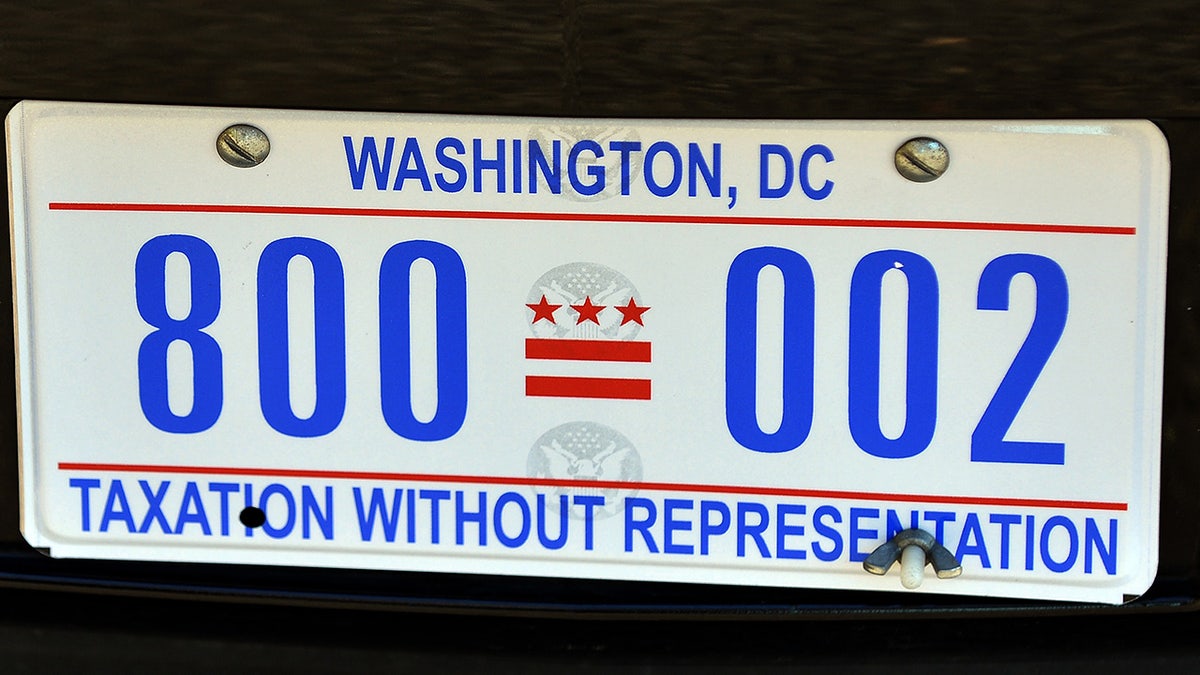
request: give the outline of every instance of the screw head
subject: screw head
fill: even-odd
[[[905,178],[911,181],[923,183],[935,180],[945,173],[949,165],[949,154],[947,148],[938,140],[926,137],[920,137],[908,140],[897,149],[895,155],[895,165],[898,172]]]
[[[219,135],[216,141],[216,149],[221,158],[229,165],[240,168],[250,168],[260,164],[268,157],[270,150],[270,143],[266,134],[261,130],[251,125],[243,124],[236,124],[224,129]]]

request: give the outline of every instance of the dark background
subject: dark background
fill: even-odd
[[[874,118],[1191,117],[1200,113],[1196,1],[1150,0],[1121,6],[1078,0],[1011,0],[1006,2],[813,0],[798,2],[582,0],[507,2],[450,2],[428,1],[360,2],[343,8],[318,0],[236,4],[195,0],[102,0],[94,2],[4,2],[0,25],[0,95],[8,97],[207,105],[572,116],[767,118]]]
[[[900,664],[949,668],[984,659],[995,669],[1106,670],[1200,664],[1197,614],[1184,611],[1197,595],[1197,543],[1200,539],[1200,442],[1200,324],[1190,310],[1200,285],[1200,200],[1194,187],[1200,178],[1200,2],[1156,0],[1118,7],[1091,2],[832,1],[760,3],[595,1],[334,3],[299,0],[258,4],[185,1],[109,2],[0,2],[0,101],[43,99],[257,107],[638,118],[1152,118],[1170,139],[1173,163],[1160,580],[1146,603],[1119,611],[938,599],[934,605],[889,597],[604,584],[513,585],[485,578],[399,576],[368,603],[390,611],[360,609],[380,575],[316,577],[281,572],[55,564],[27,550],[16,535],[15,428],[11,412],[0,415],[0,440],[9,459],[0,462],[0,583],[0,670],[11,672],[64,669],[208,671],[215,669],[312,671],[368,667],[407,670],[476,667],[539,672],[566,667],[586,671],[636,665],[643,671],[695,669],[893,670]],[[665,619],[689,607],[718,621]],[[634,608],[617,618],[595,609],[618,601]],[[12,390],[2,386],[0,410],[15,410]],[[504,616],[513,601],[532,600],[515,619]],[[510,600],[472,609],[472,598]],[[0,350],[11,349],[11,336],[1,331]],[[846,608],[854,611],[848,621],[830,618]],[[0,312],[10,311],[4,287]]]
[[[756,622],[586,621],[567,619],[511,619],[307,609],[83,596],[54,596],[7,593],[0,615],[0,658],[5,673],[44,672],[328,672],[333,671],[583,673],[622,671],[638,673],[774,672],[955,673],[1046,672],[1050,673],[1143,672],[1186,672],[1199,663],[1194,615],[1145,615],[1118,619],[1098,617],[1063,618],[899,620],[832,622]]]

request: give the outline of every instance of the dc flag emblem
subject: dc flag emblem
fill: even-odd
[[[592,362],[595,376],[568,376],[527,374],[526,396],[608,399],[647,400],[652,396],[650,378],[606,376],[606,363],[651,363],[651,341],[636,339],[646,326],[646,315],[650,308],[630,280],[618,271],[598,263],[576,262],[555,267],[544,274],[535,282],[526,299],[526,314],[532,336],[526,339],[525,356],[531,372],[539,369],[537,363],[551,361]]]

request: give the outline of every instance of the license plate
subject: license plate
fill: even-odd
[[[1149,122],[791,122],[599,120],[330,113],[23,102],[7,118],[18,356],[22,530],[29,543],[59,557],[260,564],[896,591],[900,574],[868,575],[863,561],[905,531],[919,529],[937,569],[952,554],[961,576],[925,579],[921,592],[1118,603],[1147,589],[1156,574],[1168,153],[1162,134]]]

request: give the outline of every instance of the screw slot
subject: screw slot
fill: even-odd
[[[238,124],[227,127],[220,133],[216,141],[216,148],[219,155],[227,164],[239,168],[249,168],[259,165],[266,159],[270,152],[270,141],[266,134],[260,129],[251,125],[243,124]]]
[[[949,154],[947,148],[938,140],[926,137],[919,137],[908,140],[895,151],[895,165],[898,172],[905,178],[914,182],[924,183],[935,180],[945,173],[949,165]]]

